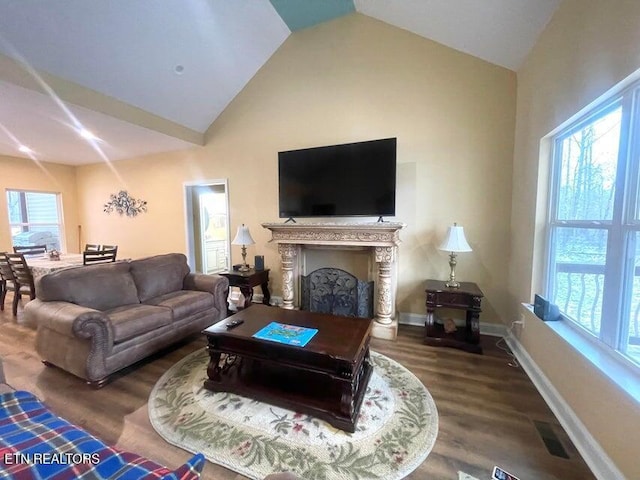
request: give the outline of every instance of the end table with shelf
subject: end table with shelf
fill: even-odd
[[[268,287],[269,275],[270,269],[256,270],[253,268],[247,271],[228,271],[222,272],[219,274],[228,278],[230,287],[238,287],[244,296],[245,300],[244,308],[250,306],[253,295],[253,288],[257,286],[261,286],[263,297],[262,303],[266,305],[270,305],[270,292]]]
[[[447,287],[446,282],[437,280],[426,280],[426,301],[427,319],[425,323],[426,329],[424,343],[433,346],[443,346],[457,348],[474,353],[482,353],[480,342],[479,316],[481,312],[481,302],[484,295],[477,285],[472,282],[461,282],[458,288]],[[466,311],[466,324],[464,328],[457,327],[455,331],[447,333],[443,325],[439,324],[435,321],[435,311],[439,308],[460,309]]]

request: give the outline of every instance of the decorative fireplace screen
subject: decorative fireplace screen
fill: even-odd
[[[374,281],[361,281],[348,272],[335,268],[320,268],[306,276],[302,276],[302,297],[301,308],[308,311],[334,314],[339,315],[369,318],[373,318],[373,295]]]

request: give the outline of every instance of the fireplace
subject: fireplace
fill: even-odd
[[[389,222],[370,223],[265,223],[261,225],[272,232],[272,242],[277,243],[281,259],[283,308],[288,309],[301,308],[301,299],[302,275],[299,261],[306,248],[326,248],[350,251],[355,249],[361,251],[366,249],[374,266],[369,281],[374,280],[374,324],[371,335],[380,338],[395,339],[397,334],[397,322],[395,309],[397,257],[397,247],[399,243],[399,232],[405,225],[401,223]]]

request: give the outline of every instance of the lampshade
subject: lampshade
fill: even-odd
[[[454,225],[449,227],[446,237],[443,242],[438,249],[452,252],[468,252],[472,250],[466,239],[464,234],[463,227],[457,225],[455,222]]]
[[[232,242],[232,244],[237,245],[249,245],[256,244],[252,237],[250,233],[249,228],[243,224],[239,226],[235,237]]]

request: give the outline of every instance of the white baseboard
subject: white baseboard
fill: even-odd
[[[502,324],[489,323],[480,321],[480,330],[481,334],[486,335],[501,337],[505,336],[507,331],[506,327]],[[399,312],[399,324],[418,326],[424,326],[427,316],[422,314],[408,313]],[[462,322],[459,326],[464,325],[464,319]],[[456,322],[457,324],[461,322]]]
[[[507,329],[503,324],[499,324],[484,322],[480,321],[480,330],[482,334],[491,336],[502,337],[506,335]],[[417,326],[425,326],[426,315],[411,313],[406,313],[400,312],[399,315],[398,323],[401,324]],[[276,296],[271,296],[270,300],[270,304],[276,306],[281,306],[283,303],[282,297]],[[252,303],[262,303],[263,297],[262,293],[255,293],[252,298]]]
[[[271,296],[270,299],[270,305],[276,306],[280,306],[284,303],[282,297],[276,296]],[[262,303],[263,299],[264,298],[262,293],[255,293],[252,298],[252,303]]]
[[[411,313],[404,313],[400,312],[398,318],[398,323],[401,324],[417,326],[425,326],[426,316],[427,315],[423,315]]]
[[[603,480],[620,479],[625,478],[610,458],[590,433],[585,426],[542,371],[522,346],[516,337],[511,334],[505,338],[508,345],[519,362],[565,430],[580,453],[596,478]]]

